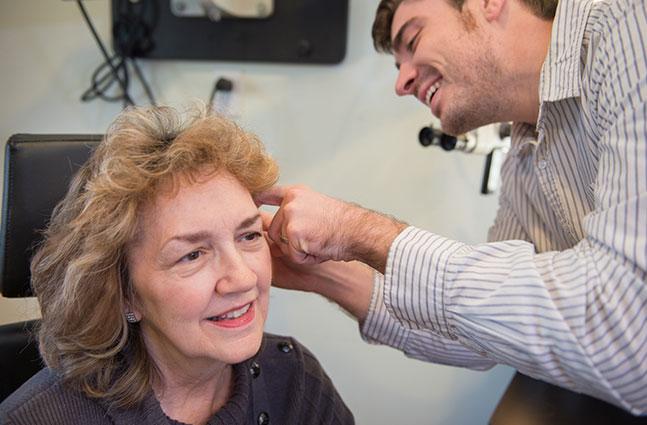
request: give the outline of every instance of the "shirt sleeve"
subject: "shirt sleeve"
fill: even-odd
[[[409,357],[420,360],[442,364],[465,367],[476,370],[487,370],[497,364],[482,353],[478,353],[462,345],[458,340],[445,338],[425,329],[415,330],[404,326],[388,312],[384,303],[384,276],[376,272],[374,276],[374,287],[368,314],[361,326],[362,337],[367,343],[387,345],[399,350]]]
[[[646,356],[647,290],[642,275],[602,244],[586,239],[570,250],[537,254],[532,244],[516,240],[469,246],[410,226],[398,236],[391,247],[384,281],[384,305],[398,325],[416,332],[427,330],[459,343],[497,362],[511,366],[528,375],[601,398],[639,414],[647,411],[647,394],[645,390]]]

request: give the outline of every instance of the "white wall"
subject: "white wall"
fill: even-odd
[[[479,195],[484,158],[419,146],[417,139],[418,130],[431,122],[431,114],[413,100],[394,96],[395,70],[391,56],[375,54],[370,37],[370,28],[377,0],[351,0],[347,57],[341,64],[329,66],[170,61],[141,61],[142,68],[160,104],[180,105],[188,97],[206,98],[220,73],[242,74],[242,123],[260,136],[281,165],[281,184],[303,183],[325,193],[394,215],[412,224],[471,244],[483,241],[496,209],[496,197]],[[356,323],[329,302],[311,294],[295,293],[273,289],[267,331],[295,336],[318,356],[360,424],[486,424],[513,371],[501,365],[488,372],[474,372],[412,360],[392,349],[362,343]],[[0,138],[6,140],[12,133],[80,133],[103,132],[122,105],[98,100],[83,104],[78,98],[88,86],[91,73],[103,59],[74,1],[2,0],[0,7]],[[36,301],[0,299],[0,324],[38,316]],[[88,1],[84,2],[104,41],[109,41],[109,1]],[[133,85],[132,93],[138,103],[146,101],[138,84]]]

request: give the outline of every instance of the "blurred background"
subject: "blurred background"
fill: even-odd
[[[257,61],[246,58],[142,58],[135,61],[156,105],[182,106],[190,98],[210,99],[224,96],[230,111],[244,127],[258,134],[281,167],[280,184],[304,183],[323,193],[392,215],[413,225],[471,244],[484,242],[497,208],[496,194],[481,195],[485,156],[422,146],[417,139],[421,128],[434,123],[430,112],[412,98],[398,98],[394,91],[396,72],[392,56],[374,52],[370,31],[378,0],[349,0],[345,6],[343,46],[327,59],[316,59],[324,47],[316,40],[295,46],[297,60]],[[315,295],[272,289],[266,331],[294,336],[316,354],[360,424],[486,424],[514,371],[500,365],[487,372],[475,372],[408,359],[397,350],[362,343],[357,324],[335,305]],[[77,3],[69,0],[1,0],[0,5],[0,138],[5,140],[14,133],[102,133],[125,104],[122,100],[111,102],[99,98],[83,102],[94,72],[105,60]],[[113,4],[107,0],[90,0],[82,3],[108,53],[112,54]],[[0,298],[0,325],[39,317],[36,300]],[[132,70],[127,91],[135,104],[151,104],[146,87]],[[222,77],[233,83],[233,91],[213,94],[214,84]],[[215,42],[213,37],[197,37],[196,46]],[[164,35],[172,39],[187,35],[168,31]],[[277,43],[275,52],[285,54],[285,48]],[[276,0],[276,13],[280,12],[280,0]],[[107,92],[118,93],[114,84]],[[316,25],[328,26],[324,20]]]

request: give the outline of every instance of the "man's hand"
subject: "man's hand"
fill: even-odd
[[[272,285],[279,288],[309,292],[316,292],[321,283],[319,269],[326,263],[314,264],[301,264],[293,262],[288,255],[284,253],[280,246],[270,238],[267,232],[274,216],[265,212],[261,212],[263,227],[266,233],[272,257],[272,264],[273,274]]]
[[[270,240],[269,241],[273,265],[273,274],[272,285],[279,288],[317,293],[337,303],[362,323],[368,311],[373,285],[373,270],[358,262],[328,261],[316,264],[298,264],[290,260],[277,244]],[[266,231],[274,217],[269,213],[261,212],[264,227]]]
[[[269,236],[281,249],[287,255],[295,262],[301,264],[319,263],[328,260],[349,260],[349,253],[345,252],[343,222],[346,215],[355,207],[345,203],[316,192],[303,185],[293,186],[276,186],[255,197],[255,203],[280,206],[267,230]]]
[[[263,204],[280,206],[267,229],[268,236],[284,254],[297,264],[311,264],[320,263],[328,260],[357,261],[363,262],[384,273],[388,251],[393,240],[407,225],[382,215],[316,192],[304,185],[276,186],[256,196],[255,201],[259,206]]]

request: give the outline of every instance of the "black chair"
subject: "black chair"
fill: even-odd
[[[45,228],[54,207],[65,195],[72,176],[87,159],[91,151],[102,140],[102,135],[59,135],[15,134],[7,140],[5,151],[4,186],[2,202],[2,217],[0,233],[0,291],[3,297],[14,298],[31,296],[29,265],[34,246],[40,239],[40,231]],[[0,402],[43,367],[32,330],[39,320],[30,320],[0,326]]]

